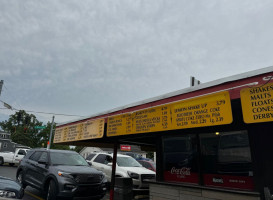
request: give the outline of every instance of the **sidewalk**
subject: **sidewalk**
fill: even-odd
[[[149,195],[138,195],[134,196],[135,197],[131,200],[149,200]],[[110,195],[108,190],[107,192],[103,199],[100,200],[110,200]]]

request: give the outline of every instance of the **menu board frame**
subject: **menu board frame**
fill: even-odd
[[[85,140],[102,138],[104,134],[104,127],[105,119],[96,119],[94,120],[90,120],[83,122],[78,123],[67,126],[59,127],[56,128],[54,136],[54,143],[59,143]]]
[[[232,123],[233,119],[232,113],[230,96],[228,91],[224,91],[193,98],[186,99],[157,106],[119,115],[112,116],[108,118],[107,131],[107,137],[115,136],[144,133],[164,131],[200,127],[211,126],[228,124]]]
[[[242,107],[243,117],[245,123],[255,123],[268,122],[273,121],[273,83],[268,83],[263,85],[247,88],[245,88],[240,91]]]

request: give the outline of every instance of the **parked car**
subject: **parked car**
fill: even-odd
[[[145,158],[141,155],[136,153],[128,152],[127,152],[124,154],[132,157],[136,160],[139,161],[140,160],[144,160],[151,161],[151,159],[147,158]]]
[[[91,167],[82,156],[77,153],[78,152],[63,150],[41,149],[33,149],[28,151],[27,155],[22,160],[18,168],[16,176],[18,181],[24,186],[22,187],[31,186],[45,193],[47,200],[54,200],[62,196],[65,199],[80,198],[82,197],[90,199],[101,199],[106,193],[106,179],[103,173]]]
[[[9,163],[10,166],[13,166],[14,164],[18,164],[26,154],[29,149],[23,148],[18,148],[14,150],[16,151],[14,152],[0,152],[0,166],[4,164],[5,163]]]
[[[152,161],[142,160],[138,160],[139,163],[144,167],[155,172],[156,172],[156,163]]]
[[[155,172],[152,171],[145,168],[133,158],[129,156],[120,154],[117,154],[116,173],[116,177],[131,177],[132,179],[134,188],[138,188],[139,189],[148,187],[148,184],[143,182],[144,179],[155,179]],[[93,158],[92,159],[86,161],[89,163],[95,168],[105,173],[108,181],[110,182],[111,180],[112,166],[113,154],[105,153],[95,153],[88,155]]]
[[[6,198],[19,199],[23,198],[24,193],[24,189],[23,189],[22,185],[13,180],[12,179],[1,176],[0,177],[0,200],[1,198],[1,197]]]

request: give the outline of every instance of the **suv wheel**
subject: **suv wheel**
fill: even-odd
[[[47,196],[46,200],[56,200],[57,198],[57,190],[56,186],[57,188],[55,181],[51,180],[49,184],[47,192]]]
[[[23,182],[23,171],[20,171],[17,177],[17,181],[21,184],[24,189],[26,188],[26,186]]]
[[[0,157],[0,166],[4,164],[4,161],[2,157]]]

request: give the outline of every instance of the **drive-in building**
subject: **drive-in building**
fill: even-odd
[[[265,68],[202,84],[125,106],[77,120],[57,125],[54,138],[54,143],[58,143],[74,145],[114,147],[122,143],[139,145],[144,149],[156,152],[157,175],[156,180],[150,183],[150,199],[189,199],[193,200],[240,199],[270,199],[273,192],[273,108],[273,67]]]

